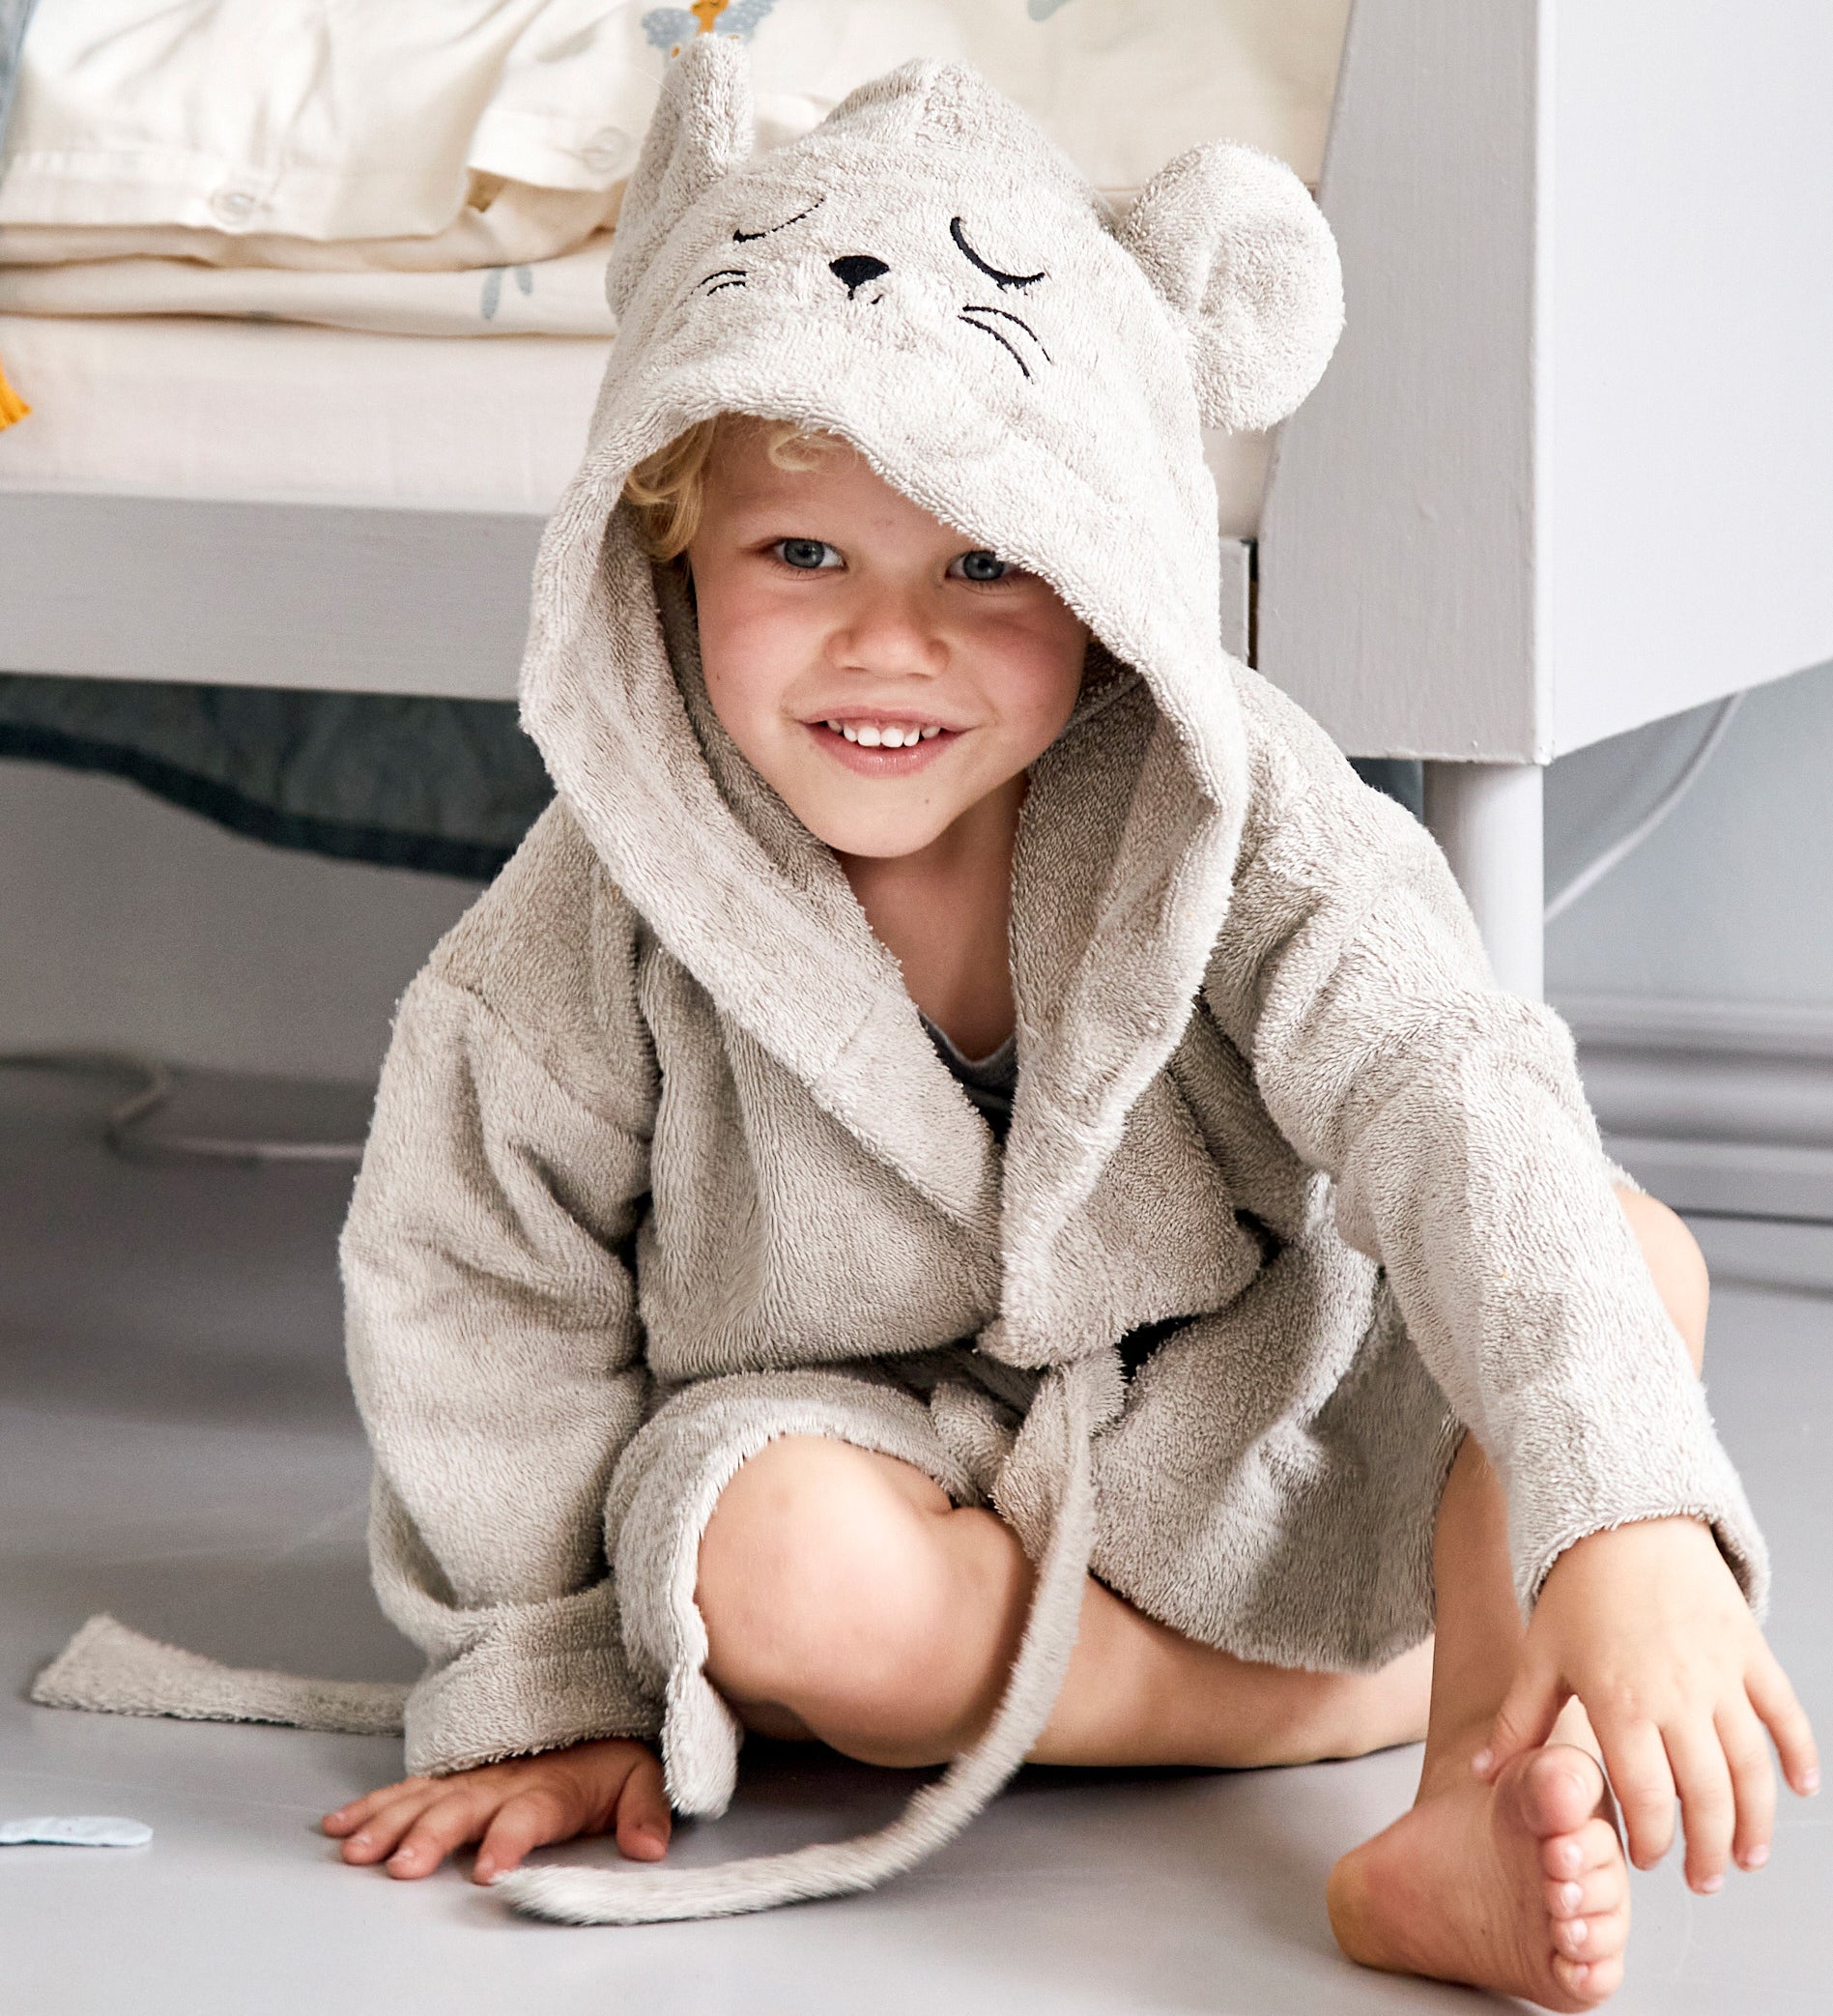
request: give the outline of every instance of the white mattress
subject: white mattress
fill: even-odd
[[[387,335],[302,326],[179,317],[79,319],[0,316],[0,358],[32,415],[0,436],[0,489],[385,506],[546,515],[577,465],[610,345],[603,339],[523,336],[474,338]]]
[[[610,345],[606,340],[544,336],[459,337],[387,335],[286,324],[175,317],[69,319],[0,316],[0,357],[33,415],[0,435],[0,491],[91,493],[547,515],[577,464]],[[1267,460],[1264,437],[1208,436],[1226,534],[1249,535],[1256,526]]]

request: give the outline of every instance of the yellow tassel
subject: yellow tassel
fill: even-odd
[[[15,391],[7,379],[3,365],[0,365],[0,432],[25,418],[33,410]]]

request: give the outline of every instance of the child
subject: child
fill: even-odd
[[[543,547],[523,703],[559,793],[509,868],[437,950],[402,1002],[344,1244],[353,1374],[378,1463],[373,1547],[381,1598],[431,1660],[407,1706],[410,1776],[326,1818],[348,1858],[416,1878],[473,1841],[479,1882],[503,1878],[532,1846],[604,1829],[639,1862],[664,1856],[672,1813],[723,1810],[746,1728],[948,1772],[879,1836],[702,1872],[522,1871],[507,1889],[527,1909],[587,1921],[706,1915],[866,1886],[913,1861],[966,1820],[1018,1763],[1271,1765],[1427,1740],[1418,1803],[1332,1874],[1332,1921],[1352,1957],[1583,2009],[1620,1980],[1628,1890],[1600,1754],[1642,1866],[1667,1849],[1677,1790],[1695,1889],[1765,1858],[1773,1800],[1765,1724],[1798,1793],[1816,1785],[1812,1737],[1759,1630],[1764,1549],[1696,1384],[1706,1296],[1696,1248],[1662,1207],[1613,1181],[1555,1016],[1497,992],[1443,857],[1405,814],[1361,786],[1318,728],[1217,648],[1215,504],[1200,425],[1265,426],[1298,403],[1326,361],[1341,312],[1329,233],[1288,171],[1242,149],[1207,147],[1169,165],[1119,227],[1061,155],[968,70],[918,62],[860,89],[805,140],[754,160],[743,47],[706,36],[673,67],[620,218],[610,285],[620,327],[587,461]]]

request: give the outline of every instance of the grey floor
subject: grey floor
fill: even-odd
[[[231,1660],[361,1677],[410,1676],[412,1663],[367,1594],[361,1538],[366,1454],[341,1373],[332,1245],[347,1171],[128,1166],[96,1143],[102,1087],[0,1072],[0,1814],[118,1812],[154,1826],[145,1851],[0,1848],[0,2009],[41,2016],[167,2016],[573,2011],[1088,2011],[1344,2012],[1478,2008],[1484,1997],[1361,1973],[1334,1954],[1320,1899],[1330,1860],[1406,1804],[1418,1753],[1266,1774],[1027,1774],[970,1834],[922,1870],[874,1897],[706,1925],[573,1931],[519,1921],[451,1870],[416,1886],[344,1868],[313,1827],[317,1814],[396,1772],[397,1747],[387,1741],[94,1716],[30,1707],[29,1676],[95,1610]],[[1704,1227],[1719,1277],[1710,1396],[1773,1542],[1779,1573],[1773,1641],[1832,1739],[1833,1301],[1804,1285],[1833,1280],[1832,1233]],[[1833,2006],[1833,1811],[1787,1802],[1772,1867],[1709,1901],[1690,1899],[1671,1866],[1637,1882],[1632,1981],[1614,2006],[1625,2012],[1784,2011]],[[700,1861],[854,1828],[891,1811],[906,1781],[783,1751],[757,1757],[730,1817],[682,1833],[676,1854]],[[258,1087],[190,1085],[185,1118],[326,1123],[325,1113],[255,1112]],[[1789,1292],[1735,1282],[1738,1272],[1800,1284]]]

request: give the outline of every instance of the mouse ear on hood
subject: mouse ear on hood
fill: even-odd
[[[1215,141],[1174,158],[1148,183],[1116,234],[1189,330],[1190,366],[1202,418],[1208,425],[1238,431],[1263,430],[1295,411],[1322,376],[1343,326],[1341,265],[1330,227],[1300,178],[1278,159],[1240,144]]]
[[[752,156],[756,134],[751,71],[741,41],[733,36],[698,36],[671,65],[618,213],[605,285],[610,309],[619,321],[654,254],[683,213],[705,191]]]

